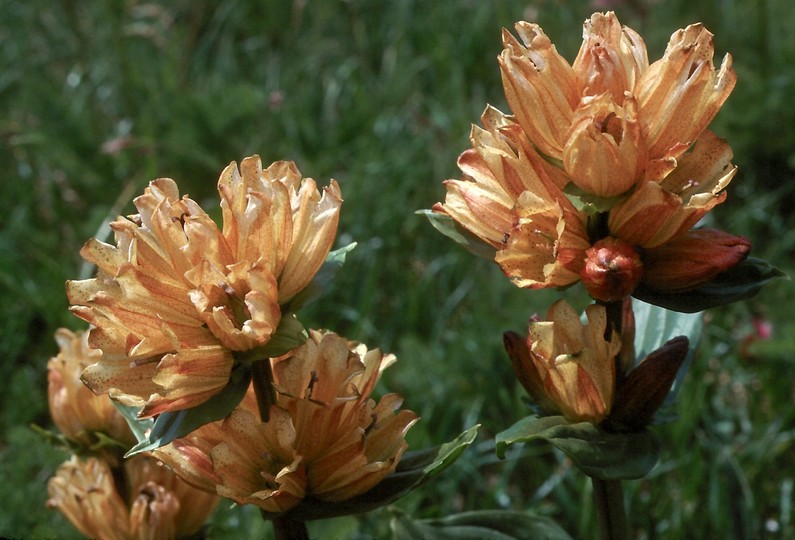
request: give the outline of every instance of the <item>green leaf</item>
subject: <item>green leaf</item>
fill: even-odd
[[[460,434],[455,440],[438,447],[406,452],[394,471],[378,484],[366,492],[347,500],[336,502],[321,501],[310,497],[303,500],[287,513],[294,520],[305,521],[362,513],[387,505],[417,488],[438,475],[445,469],[454,463],[464,450],[475,440],[479,424]],[[278,516],[262,513],[266,518]]]
[[[761,259],[749,257],[728,270],[716,276],[709,282],[694,289],[681,292],[672,293],[653,290],[641,285],[633,293],[634,297],[648,303],[679,312],[692,313],[750,298],[757,294],[766,283],[776,278],[787,277],[784,272]]]
[[[673,384],[669,400],[675,396],[681,386],[682,379],[692,361],[703,330],[703,319],[701,313],[685,313],[674,311],[633,299],[633,308],[635,320],[635,337],[634,344],[636,365],[648,355],[661,347],[672,338],[679,336],[686,336],[689,341],[689,352],[680,369],[676,379]]]
[[[316,300],[324,294],[340,269],[344,264],[347,256],[357,245],[356,241],[346,246],[330,252],[327,256],[323,264],[311,281],[304,289],[294,296],[284,308],[284,312],[295,313],[301,308]]]
[[[282,316],[276,332],[264,346],[246,352],[246,357],[253,361],[260,361],[267,358],[272,358],[280,356],[304,344],[309,337],[304,327],[294,314],[286,314]]]
[[[391,523],[394,540],[415,540],[419,538],[426,540],[480,539],[485,540],[570,540],[571,536],[550,518],[531,513],[502,510],[483,510],[454,514],[440,519],[422,520],[414,521],[403,512],[395,511]]]
[[[621,195],[610,197],[600,197],[585,191],[570,181],[564,188],[564,193],[576,209],[584,212],[588,215],[594,215],[601,212],[606,212],[628,197],[626,193]]]
[[[528,416],[496,436],[496,449],[498,457],[503,458],[507,448],[512,444],[537,440],[546,441],[567,454],[582,472],[589,476],[606,480],[633,479],[641,478],[648,474],[658,461],[660,449],[660,444],[656,436],[650,431],[646,430],[624,433],[614,433],[605,431],[590,423],[570,423],[561,416],[536,417]]]
[[[237,363],[232,370],[229,382],[220,392],[201,404],[195,407],[178,411],[164,413],[157,416],[148,432],[144,432],[144,437],[140,438],[134,430],[139,443],[127,452],[125,458],[144,452],[156,449],[190,433],[203,425],[225,418],[242,400],[249,386],[251,379],[251,365],[247,363]]]
[[[496,251],[494,247],[480,239],[460,225],[449,215],[426,209],[414,212],[419,215],[424,215],[431,223],[435,229],[461,245],[474,254],[489,261],[493,261]]]
[[[139,443],[148,440],[148,434],[154,424],[154,418],[139,418],[139,414],[143,407],[136,407],[125,405],[116,401],[112,401],[117,410],[122,414],[136,439]]]

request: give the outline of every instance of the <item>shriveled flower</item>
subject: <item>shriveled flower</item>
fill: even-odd
[[[589,322],[584,325],[576,311],[564,300],[552,304],[547,313],[547,320],[530,323],[526,338],[512,332],[505,333],[505,344],[516,374],[519,380],[537,404],[548,412],[558,412],[571,422],[584,422],[598,423],[610,413],[616,384],[616,358],[621,348],[621,339],[617,332],[612,332],[609,341],[604,337],[607,324],[606,310],[602,305],[592,304],[585,310]]]
[[[203,474],[204,480],[193,479],[195,485],[214,485],[218,493],[241,504],[254,504],[270,514],[285,513],[305,499],[335,502],[349,499],[374,487],[394,470],[406,448],[405,433],[418,417],[409,410],[398,410],[403,400],[395,394],[384,395],[377,404],[370,396],[382,370],[394,362],[395,357],[346,340],[334,333],[311,331],[308,342],[288,354],[272,360],[276,403],[270,410],[268,422],[263,423],[253,409],[251,402],[245,402],[224,421],[202,427],[191,435],[192,439],[180,439],[158,450],[155,454],[177,470]],[[180,461],[192,461],[187,466]]]
[[[190,487],[169,470],[150,458],[139,456],[126,461],[122,470],[115,473],[124,477],[123,485],[117,484],[112,470],[104,461],[94,458],[82,459],[74,456],[60,467],[48,484],[49,499],[48,506],[60,510],[85,537],[107,540],[170,539],[187,537],[198,532],[214,510],[219,500],[217,496]]]
[[[218,182],[224,226],[220,229],[199,205],[185,195],[181,199],[175,181],[165,178],[155,180],[135,202],[138,214],[112,222],[116,246],[91,239],[80,252],[86,260],[97,265],[100,274],[94,279],[66,282],[72,311],[93,325],[89,340],[91,347],[102,350],[102,359],[85,370],[83,380],[97,393],[109,391],[111,396],[128,405],[143,406],[142,417],[193,407],[215,395],[227,384],[236,353],[266,346],[278,330],[283,307],[309,283],[325,259],[334,240],[341,202],[339,187],[333,180],[321,195],[313,179],[303,179],[293,162],[277,162],[263,170],[258,155],[230,165],[222,172]]]
[[[55,339],[59,346],[60,353],[48,361],[48,397],[50,413],[56,427],[68,439],[86,448],[94,447],[99,441],[96,434],[101,433],[129,448],[136,442],[135,438],[129,428],[126,421],[106,395],[97,396],[86,387],[80,379],[81,372],[89,365],[98,361],[102,353],[88,347],[88,332],[75,333],[62,327],[55,332]]]

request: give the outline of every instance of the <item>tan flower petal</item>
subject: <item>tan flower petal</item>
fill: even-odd
[[[296,505],[304,496],[306,479],[302,459],[293,448],[295,433],[290,415],[278,407],[271,407],[269,423],[260,423],[254,414],[238,409],[225,420],[222,428],[225,434],[224,441],[212,449],[211,456],[215,472],[220,476],[222,482],[217,488],[219,494],[242,504],[255,504],[267,512],[281,513]]]
[[[732,68],[732,58],[727,53],[718,73],[713,64],[713,35],[699,23],[673,33],[662,59],[652,64],[643,75],[636,91],[644,125],[648,133],[651,156],[662,155],[679,143],[690,145],[706,127],[731,93],[736,81],[736,76]]]
[[[543,154],[559,159],[562,155],[565,134],[570,124],[573,112],[579,100],[581,91],[574,71],[565,59],[559,55],[549,39],[538,25],[519,21],[514,27],[521,39],[521,43],[507,31],[503,30],[503,51],[498,58],[502,75],[506,99],[518,122],[529,138]]]
[[[586,192],[601,197],[613,197],[628,191],[642,174],[646,161],[646,150],[637,116],[634,98],[630,96],[624,101],[624,107],[618,107],[606,93],[589,98],[587,96],[576,109],[563,154],[564,168],[571,178],[572,182]]]
[[[584,89],[584,95],[593,96],[608,93],[617,105],[622,105],[625,92],[632,92],[636,83],[648,67],[648,59],[644,40],[633,30],[622,26],[613,12],[593,14],[583,25],[583,43],[572,66],[577,77]]]
[[[94,445],[98,441],[92,433],[101,432],[124,444],[131,447],[136,441],[125,420],[107,396],[93,394],[79,378],[84,368],[100,359],[101,353],[88,347],[87,332],[75,333],[62,328],[55,332],[55,337],[60,349],[59,354],[48,362],[48,397],[50,412],[55,425],[66,437],[87,447]]]
[[[605,341],[606,318],[605,307],[593,304],[586,309],[588,324],[583,326],[577,313],[569,304],[561,300],[549,307],[546,321],[530,322],[526,344],[522,344],[519,336],[512,334],[506,335],[506,346],[520,381],[541,407],[551,412],[559,412],[572,422],[584,421],[598,423],[610,412],[615,384],[615,356],[619,353],[621,346],[620,337],[615,331],[609,341]]]
[[[583,224],[576,211],[565,198],[559,198],[560,202],[535,196],[529,192],[525,192],[518,200],[514,209],[517,219],[503,250],[499,251],[495,259],[505,273],[518,287],[539,288],[569,285],[579,280],[579,272],[584,260],[584,253],[589,244]]]
[[[60,510],[79,531],[88,538],[131,540],[140,538],[163,539],[188,537],[197,533],[215,508],[219,500],[217,496],[196,490],[183,482],[170,471],[159,465],[151,458],[139,456],[125,461],[122,470],[113,470],[103,461],[95,458],[81,459],[74,456],[63,464],[48,484],[49,499],[48,506]],[[114,477],[125,477],[126,489],[122,493],[114,481]]]
[[[647,248],[655,248],[685,233],[692,227],[711,209],[725,200],[726,194],[724,190],[736,172],[736,168],[730,164],[731,151],[727,144],[707,130],[695,144],[691,152],[682,156],[676,169],[660,183],[651,181],[643,183],[629,198],[616,206],[611,212],[609,218],[609,228],[614,235],[635,245]]]
[[[308,179],[301,184],[300,189],[292,193],[293,219],[294,228],[292,248],[287,259],[279,281],[279,302],[284,304],[309,284],[326,259],[335,239],[342,199],[339,186],[333,179],[323,191],[322,197],[318,198],[318,192],[314,181]]]

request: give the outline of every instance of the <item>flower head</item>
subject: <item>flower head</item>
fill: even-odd
[[[448,180],[446,184],[448,192],[445,202],[435,204],[434,210],[449,215],[471,233],[495,249],[495,260],[506,274],[519,286],[534,288],[569,285],[576,282],[588,244],[583,218],[560,189],[565,180],[555,167],[545,161],[526,140],[517,124],[495,109],[488,107],[481,118],[486,129],[473,127],[471,138],[473,148],[464,152],[458,159],[459,166],[464,173],[464,180]]]
[[[60,467],[48,484],[49,497],[48,506],[60,510],[79,531],[88,538],[135,540],[141,538],[164,539],[188,537],[198,532],[218,503],[218,497],[190,487],[169,470],[150,458],[139,456],[126,461],[119,474],[125,477],[125,487],[116,484],[113,471],[104,461],[94,458],[82,459],[74,456]]]
[[[586,309],[588,324],[583,324],[575,310],[562,299],[549,308],[546,321],[530,322],[527,339],[511,332],[505,334],[505,344],[518,379],[540,407],[548,412],[558,412],[572,422],[585,422],[598,423],[608,415],[612,406],[616,380],[616,356],[622,347],[618,332],[611,332],[610,338],[606,340],[607,319],[605,307],[593,304]]]
[[[99,442],[95,433],[101,433],[129,447],[136,442],[125,420],[106,395],[97,396],[86,387],[80,379],[80,375],[87,366],[98,361],[101,353],[88,347],[88,332],[74,333],[62,327],[55,332],[55,339],[60,348],[59,354],[48,361],[48,398],[51,417],[59,431],[68,439],[90,449]]]
[[[406,448],[405,433],[417,418],[411,411],[399,410],[403,399],[395,394],[384,395],[377,404],[370,396],[382,370],[394,362],[395,357],[346,340],[333,333],[312,331],[306,343],[288,354],[272,360],[276,404],[271,407],[268,422],[261,422],[252,400],[245,400],[226,420],[204,426],[185,439],[180,439],[156,451],[155,455],[189,478],[194,485],[210,489],[241,504],[255,504],[267,512],[277,514],[286,512],[308,498],[331,502],[349,499],[372,488],[394,470]]]
[[[614,196],[624,192],[643,179],[652,177],[659,181],[659,170],[675,167],[676,158],[696,141],[730,94],[736,80],[730,56],[726,56],[719,70],[714,68],[712,35],[699,23],[673,33],[663,58],[650,65],[642,38],[631,29],[622,26],[613,12],[595,14],[584,23],[583,43],[572,66],[561,56],[538,25],[524,22],[515,24],[520,40],[503,31],[504,49],[499,59],[508,104],[526,135],[543,154],[562,161],[566,171],[577,186],[598,196]],[[609,164],[615,168],[609,177],[602,176],[610,171]]]
[[[694,255],[682,241],[701,218],[726,198],[725,189],[737,170],[731,163],[732,152],[727,143],[706,129],[734,87],[735,77],[728,54],[719,68],[714,67],[712,35],[699,23],[674,33],[662,58],[650,64],[643,40],[634,30],[621,26],[613,12],[594,14],[584,25],[582,45],[573,63],[567,62],[538,25],[521,21],[515,25],[517,37],[503,30],[503,52],[498,56],[506,98],[513,117],[488,107],[482,118],[483,128],[473,127],[471,138],[472,148],[461,154],[458,162],[464,178],[446,181],[447,199],[432,208],[451,217],[458,225],[492,250],[494,259],[518,287],[566,287],[585,277],[587,290],[601,299],[632,294],[638,283],[667,292],[677,292],[704,284],[696,272],[678,274],[682,282],[642,276],[645,268],[665,255],[680,259]],[[610,284],[610,292],[592,279],[601,271],[595,254],[602,253],[605,242],[620,242],[635,262],[623,272],[609,272],[609,277],[623,282]],[[728,269],[748,255],[747,243],[735,237],[733,241],[720,240],[721,247],[707,266],[718,269],[710,277]]]
[[[91,239],[80,252],[86,260],[97,265],[100,274],[94,279],[66,282],[72,311],[93,325],[88,344],[102,351],[101,361],[86,368],[82,379],[97,393],[109,391],[112,397],[126,404],[143,407],[142,416],[193,407],[207,400],[226,386],[234,362],[233,353],[266,346],[279,328],[283,307],[309,283],[326,258],[335,237],[341,199],[338,185],[333,180],[321,195],[312,179],[303,179],[293,162],[277,162],[263,170],[258,155],[227,166],[218,182],[223,218],[221,230],[197,203],[186,196],[180,197],[175,181],[164,178],[153,181],[141,196],[135,199],[138,214],[112,222],[116,246]]]

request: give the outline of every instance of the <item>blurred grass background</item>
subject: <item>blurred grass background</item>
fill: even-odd
[[[534,509],[558,520],[575,537],[592,537],[589,484],[561,455],[531,444],[501,462],[494,458],[492,436],[528,412],[500,341],[503,330],[522,330],[530,314],[544,311],[554,294],[516,290],[496,269],[442,238],[416,211],[444,198],[442,180],[459,176],[455,162],[487,102],[506,111],[496,59],[500,49],[500,29],[522,19],[538,22],[570,61],[581,43],[581,22],[595,10],[611,9],[646,39],[651,60],[659,58],[672,31],[700,20],[714,33],[718,58],[731,51],[740,82],[712,127],[732,144],[740,171],[729,188],[729,200],[712,213],[713,224],[754,240],[754,252],[792,274],[795,239],[795,39],[795,13],[789,0],[562,1],[276,0],[51,2],[1,0],[0,7],[0,159],[4,191],[0,201],[0,345],[2,410],[0,414],[0,535],[21,538],[77,537],[63,517],[46,509],[46,482],[66,454],[47,446],[28,425],[50,426],[46,403],[46,360],[58,350],[52,337],[56,327],[84,328],[67,310],[63,281],[89,275],[77,253],[115,215],[132,211],[130,201],[153,177],[170,176],[199,203],[217,204],[215,183],[222,166],[257,152],[265,162],[288,158],[324,186],[330,176],[340,181],[345,201],[338,245],[359,241],[330,293],[305,314],[305,321],[398,354],[400,362],[385,375],[383,388],[399,392],[423,419],[409,434],[415,448],[445,442],[475,423],[484,424],[478,441],[451,471],[397,505],[419,519],[472,509]],[[707,332],[679,399],[679,421],[656,428],[665,444],[662,461],[647,479],[627,483],[628,510],[635,538],[791,538],[795,533],[792,505],[795,476],[795,327],[792,284],[780,279],[751,301],[706,313]],[[389,509],[367,515],[310,524],[317,538],[368,538],[388,535]],[[269,533],[254,511],[223,507],[209,529],[212,538],[260,538]],[[768,340],[757,327],[773,326]]]

